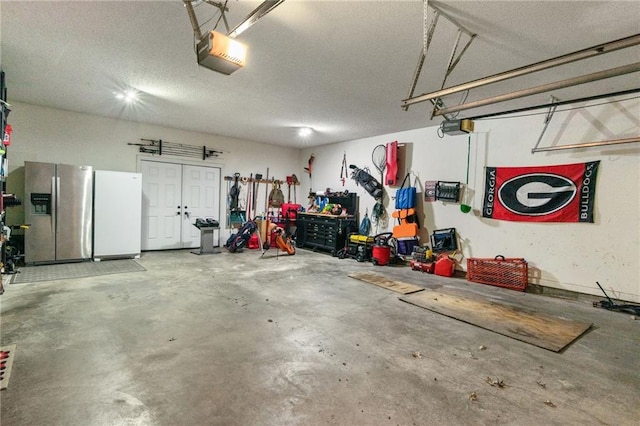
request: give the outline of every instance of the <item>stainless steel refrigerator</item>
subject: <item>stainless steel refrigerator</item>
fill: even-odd
[[[31,226],[25,233],[25,264],[68,262],[90,259],[92,254],[92,209],[93,187],[93,168],[89,166],[79,166],[34,162],[25,162],[25,222]]]

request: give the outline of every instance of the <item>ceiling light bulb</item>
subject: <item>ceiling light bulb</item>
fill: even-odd
[[[138,92],[135,90],[125,90],[125,91],[118,93],[114,93],[115,97],[128,103],[132,103],[136,101],[138,98]]]
[[[137,99],[137,92],[136,92],[133,90],[128,90],[130,91],[126,91],[124,97],[125,101],[130,103],[136,101]]]
[[[312,129],[308,127],[301,127],[299,131],[299,135],[302,137],[306,137],[310,135],[312,133]]]

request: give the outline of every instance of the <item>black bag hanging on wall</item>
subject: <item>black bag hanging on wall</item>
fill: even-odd
[[[383,191],[382,186],[374,177],[365,170],[361,169],[354,165],[349,166],[352,170],[351,178],[355,180],[357,184],[363,187],[374,199],[378,199],[382,198]]]
[[[230,210],[234,211],[239,209],[239,199],[240,189],[238,184],[240,175],[239,173],[234,173],[234,183],[230,190],[230,202],[229,206]]]

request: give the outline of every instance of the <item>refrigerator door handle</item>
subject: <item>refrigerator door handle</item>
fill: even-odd
[[[60,177],[56,177],[56,181],[55,200],[56,210],[59,210],[60,208]]]
[[[56,227],[57,211],[59,207],[59,195],[60,183],[58,177],[55,176],[51,178],[52,182],[51,181],[52,193],[52,197],[51,204],[52,202],[51,214],[51,218],[53,234],[56,235]]]

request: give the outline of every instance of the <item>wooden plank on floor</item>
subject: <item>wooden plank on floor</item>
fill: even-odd
[[[505,305],[473,295],[473,299],[461,296],[430,291],[401,297],[400,300],[449,317],[549,350],[559,352],[589,329],[592,324],[548,315],[523,308]]]
[[[393,280],[377,274],[369,273],[350,273],[348,276],[377,286],[391,290],[405,295],[418,292],[424,290],[424,288],[416,285],[400,281]]]

